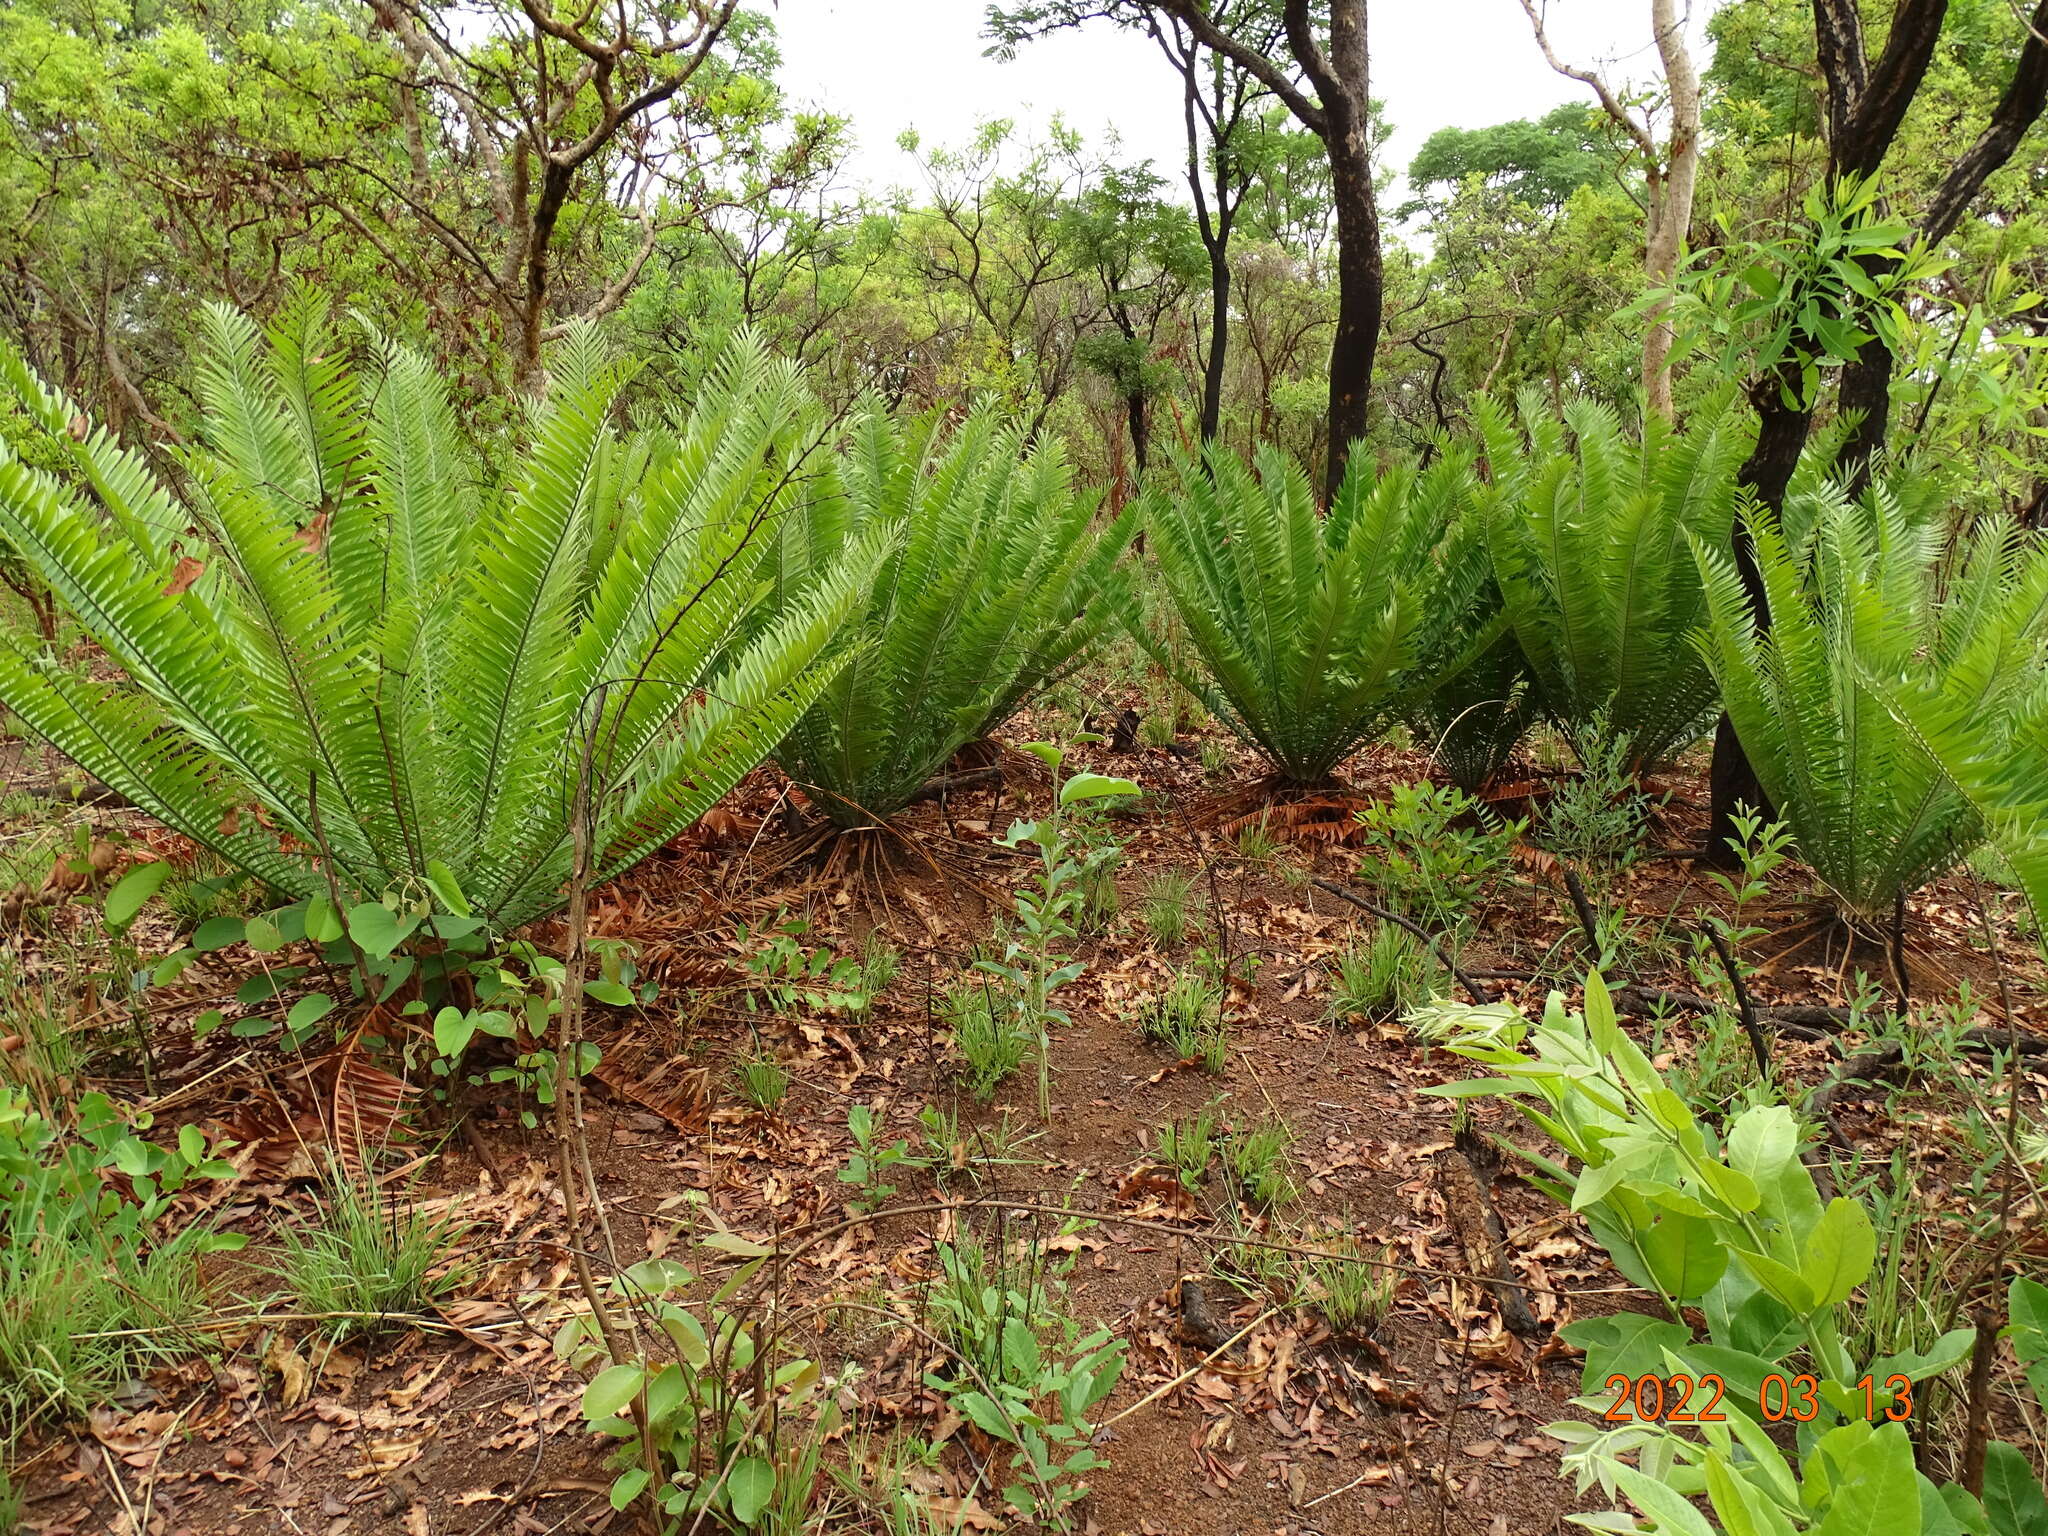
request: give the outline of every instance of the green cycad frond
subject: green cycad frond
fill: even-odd
[[[1031,695],[1080,664],[1112,617],[1122,582],[1115,566],[1136,530],[1131,514],[1096,529],[1093,497],[1077,491],[1059,442],[1043,439],[1029,449],[1021,429],[984,404],[948,436],[933,422],[905,426],[875,409],[855,423],[829,471],[806,479],[772,547],[766,575],[785,602],[803,593],[855,543],[880,541],[882,561],[865,600],[865,645],[804,712],[776,755],[824,814],[846,827],[898,812],[962,746],[995,730]]]
[[[1557,417],[1538,395],[1524,394],[1519,421],[1490,401],[1477,412],[1488,464],[1488,530],[1495,580],[1534,685],[1537,703],[1567,735],[1597,717],[1628,739],[1630,767],[1640,770],[1697,737],[1714,711],[1713,679],[1684,637],[1702,618],[1704,598],[1687,542],[1726,543],[1736,504],[1735,474],[1748,446],[1748,418],[1728,396],[1699,410],[1682,433],[1654,416],[1634,440],[1609,408],[1581,400]]]
[[[1345,479],[1327,519],[1317,515],[1312,487],[1298,466],[1269,448],[1252,468],[1226,452],[1212,450],[1201,465],[1182,461],[1178,491],[1149,493],[1143,503],[1163,583],[1200,664],[1199,670],[1149,632],[1134,608],[1127,608],[1133,631],[1159,664],[1292,781],[1316,784],[1435,680],[1463,666],[1484,647],[1476,629],[1485,573],[1480,549],[1460,528],[1477,486],[1469,458],[1446,452],[1426,471],[1403,465],[1379,477],[1363,466]]]
[[[1696,644],[1715,675],[1744,750],[1805,858],[1850,916],[1868,922],[1886,917],[1897,899],[1951,865],[1985,836],[1985,819],[1967,791],[1973,780],[1961,763],[1998,757],[2015,720],[2031,718],[2042,696],[2041,664],[2048,641],[2048,546],[2020,544],[2010,527],[1988,522],[1946,550],[1933,525],[1911,514],[1882,482],[1853,507],[1837,493],[1813,496],[1806,539],[1793,542],[1766,512],[1749,518],[1771,624],[1760,632],[1729,557],[1717,548],[1695,545],[1708,596],[1708,621]],[[1938,744],[1953,744],[1962,721],[1969,721],[1968,744],[1950,765]]]
[[[832,641],[864,593],[877,553],[860,541],[814,580],[810,597],[765,630],[747,622],[761,591],[752,574],[798,469],[801,381],[747,341],[713,371],[693,418],[677,432],[623,441],[610,423],[619,376],[593,335],[576,333],[545,399],[528,413],[532,436],[503,455],[517,467],[508,487],[487,484],[461,443],[445,389],[417,356],[379,345],[362,375],[347,369],[318,301],[300,300],[265,340],[240,315],[209,314],[213,349],[200,374],[208,437],[190,456],[190,502],[177,502],[102,439],[86,438],[74,459],[100,506],[0,450],[0,532],[126,675],[112,688],[80,679],[19,638],[0,651],[0,699],[68,755],[171,826],[285,893],[313,895],[326,884],[309,855],[322,847],[348,897],[419,899],[432,861],[449,867],[479,914],[503,930],[546,912],[561,901],[584,730],[596,731],[594,802],[602,867],[613,871],[667,841],[765,755],[842,659]],[[58,407],[34,391],[41,420]]]

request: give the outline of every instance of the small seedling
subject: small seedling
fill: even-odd
[[[1288,1150],[1295,1138],[1291,1127],[1277,1119],[1248,1130],[1232,1132],[1223,1143],[1223,1164],[1240,1198],[1254,1208],[1269,1210],[1291,1202],[1298,1192],[1291,1174]]]
[[[1452,928],[1467,921],[1494,882],[1507,872],[1522,822],[1500,822],[1479,802],[1454,788],[1412,784],[1393,786],[1389,799],[1358,812],[1365,852],[1358,873],[1397,912],[1439,926]]]
[[[1350,945],[1336,956],[1329,1005],[1329,1018],[1336,1023],[1384,1019],[1397,1016],[1428,999],[1434,964],[1425,947],[1408,932],[1392,924],[1380,924],[1366,943]]]
[[[1021,1155],[1024,1148],[1044,1134],[1040,1131],[1025,1131],[1014,1123],[1007,1109],[993,1125],[978,1128],[962,1127],[958,1114],[935,1105],[925,1107],[918,1115],[929,1165],[941,1182],[952,1173],[963,1173],[976,1180],[998,1168],[1039,1166],[1038,1160]]]
[[[1604,716],[1596,715],[1573,735],[1581,770],[1556,782],[1533,831],[1533,839],[1575,865],[1611,868],[1625,867],[1637,855],[1654,805],[1627,766],[1632,742],[1626,734],[1609,730]]]
[[[332,1342],[387,1331],[393,1319],[421,1313],[462,1283],[466,1269],[451,1257],[469,1223],[448,1215],[432,1216],[411,1205],[396,1205],[374,1180],[356,1182],[335,1171],[316,1221],[308,1228],[285,1227],[280,1235],[281,1249],[275,1272],[303,1312],[328,1319],[316,1329]]]
[[[790,1084],[790,1073],[757,1038],[749,1052],[734,1061],[734,1074],[742,1097],[754,1108],[765,1113],[775,1111],[787,1095]]]
[[[872,1211],[898,1191],[896,1185],[881,1181],[894,1170],[916,1171],[929,1166],[928,1160],[914,1153],[905,1139],[883,1146],[874,1110],[864,1104],[854,1104],[848,1111],[848,1129],[855,1146],[845,1166],[838,1171],[837,1180],[860,1191],[847,1202],[855,1212]]]
[[[1205,1070],[1220,1074],[1228,1065],[1229,1043],[1222,990],[1199,976],[1183,974],[1141,1008],[1137,1027],[1145,1038],[1167,1046],[1180,1061],[1199,1060]]]
[[[1392,1307],[1398,1276],[1388,1265],[1392,1251],[1385,1247],[1371,1252],[1346,1230],[1307,1239],[1324,1256],[1304,1261],[1300,1272],[1299,1299],[1318,1308],[1335,1338],[1353,1340],[1371,1339],[1383,1324]]]
[[[1178,1171],[1184,1185],[1191,1190],[1199,1184],[1214,1161],[1217,1152],[1216,1117],[1213,1108],[1205,1108],[1193,1116],[1174,1120],[1158,1128],[1154,1136],[1158,1158]]]
[[[953,1043],[962,1060],[964,1085],[978,1102],[988,1103],[996,1091],[1031,1055],[1034,1037],[1019,1014],[986,982],[956,987],[950,991],[943,1012],[952,1032]]]
[[[1257,821],[1240,828],[1235,840],[1239,857],[1247,863],[1258,865],[1270,864],[1279,854],[1281,847],[1279,840],[1271,833],[1267,816],[1262,814]]]
[[[1194,887],[1193,876],[1177,871],[1169,871],[1150,878],[1145,888],[1143,914],[1145,922],[1154,940],[1164,947],[1178,947],[1186,938],[1190,930],[1188,906]]]
[[[1200,749],[1200,761],[1205,774],[1212,778],[1226,774],[1231,768],[1232,760],[1228,749],[1219,741],[1209,740],[1203,742]]]

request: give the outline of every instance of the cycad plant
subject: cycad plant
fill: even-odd
[[[769,548],[770,583],[778,594],[801,594],[842,565],[847,551],[883,539],[889,549],[864,597],[865,646],[831,680],[785,738],[776,755],[785,770],[835,826],[869,826],[901,810],[963,746],[997,729],[1026,699],[1080,665],[1116,612],[1110,594],[1123,588],[1117,564],[1136,527],[1130,514],[1098,527],[1095,495],[1078,490],[1058,439],[1041,438],[1035,446],[993,406],[981,406],[950,434],[937,416],[909,426],[876,409],[861,415],[841,452],[805,484]]]
[[[347,900],[438,896],[503,931],[558,907],[571,862],[571,806],[589,741],[596,873],[609,876],[661,846],[767,755],[838,665],[833,642],[874,563],[860,548],[766,630],[738,643],[760,589],[745,578],[754,543],[781,508],[801,450],[802,386],[795,371],[741,341],[711,370],[697,407],[679,429],[625,437],[611,425],[622,377],[591,332],[574,332],[551,357],[548,389],[496,455],[513,468],[500,485],[468,453],[443,384],[419,356],[374,341],[357,369],[317,298],[305,297],[267,333],[227,308],[208,309],[198,387],[205,446],[185,454],[179,496],[103,435],[76,444],[82,487],[0,455],[0,532],[105,652],[117,678],[78,671],[17,636],[0,640],[0,701],[68,756],[156,817],[291,899],[324,895],[330,875]],[[65,433],[76,412],[10,356],[4,371],[13,396],[52,433]]]
[[[1192,656],[1167,646],[1130,610],[1132,631],[1163,669],[1269,760],[1280,777],[1303,786],[1325,782],[1349,755],[1441,678],[1466,665],[1490,643],[1478,611],[1485,578],[1484,550],[1464,514],[1477,489],[1469,458],[1446,452],[1426,471],[1404,463],[1378,475],[1362,462],[1347,478],[1325,517],[1301,468],[1270,446],[1250,465],[1214,447],[1199,465],[1183,461],[1175,489],[1151,491],[1142,501],[1163,585],[1184,629]]]
[[[1716,712],[1714,679],[1685,637],[1701,620],[1704,598],[1687,541],[1727,544],[1736,503],[1736,472],[1748,448],[1748,417],[1725,398],[1695,411],[1682,432],[1653,412],[1633,439],[1610,408],[1588,400],[1572,402],[1559,418],[1536,393],[1523,394],[1516,417],[1491,401],[1476,409],[1489,472],[1489,534],[1495,577],[1535,687],[1536,702],[1570,740],[1597,716],[1628,741],[1627,766],[1635,773],[1696,739]]]
[[[1951,542],[1938,524],[1909,516],[1889,487],[1879,484],[1854,506],[1837,494],[1817,510],[1806,540],[1791,542],[1767,512],[1749,520],[1768,603],[1769,629],[1760,630],[1732,563],[1718,545],[1695,549],[1708,596],[1709,622],[1697,645],[1716,677],[1745,753],[1807,861],[1851,920],[1871,925],[1891,914],[1897,900],[1957,861],[1985,836],[1984,818],[1930,749],[1927,736],[1892,709],[1894,695],[1909,696],[1937,733],[1943,721],[1972,721],[1971,755],[1989,759],[2005,752],[2014,723],[2040,717],[2044,647],[2048,647],[2048,545],[1990,518]]]

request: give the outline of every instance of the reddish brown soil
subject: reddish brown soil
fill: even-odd
[[[1043,1166],[1001,1169],[986,1183],[897,1176],[899,1214],[848,1220],[846,1106],[873,1105],[893,1141],[928,1103],[958,1108],[964,1127],[1039,1126],[1029,1070],[984,1110],[957,1094],[933,1003],[991,920],[979,890],[1004,890],[1027,872],[988,844],[1035,789],[981,790],[905,818],[926,852],[828,879],[796,866],[764,885],[749,875],[781,834],[772,777],[758,774],[713,824],[602,895],[594,926],[638,943],[648,972],[668,979],[660,1005],[601,1029],[655,1075],[641,1102],[594,1084],[586,1119],[610,1237],[585,1232],[603,1267],[664,1251],[699,1262],[677,1222],[709,1220],[798,1249],[777,1282],[793,1350],[866,1368],[848,1394],[868,1426],[932,1432],[940,1406],[920,1380],[932,1357],[911,1333],[865,1312],[802,1313],[824,1297],[906,1309],[933,1280],[932,1245],[959,1221],[1053,1234],[1059,1218],[1001,1205],[1080,1208],[1104,1219],[1053,1244],[1072,1256],[1071,1309],[1128,1340],[1129,1367],[1099,1416],[1109,1461],[1075,1528],[1132,1536],[1461,1532],[1512,1536],[1557,1530],[1574,1503],[1541,1426],[1567,1413],[1579,1366],[1553,1330],[1571,1318],[1639,1304],[1571,1220],[1508,1174],[1494,1190],[1540,1330],[1527,1340],[1510,1333],[1456,1238],[1437,1158],[1451,1146],[1451,1107],[1416,1090],[1468,1074],[1462,1062],[1417,1048],[1397,1026],[1326,1024],[1322,962],[1354,931],[1354,910],[1201,830],[1207,786],[1194,763],[1154,750],[1095,762],[1169,794],[1165,809],[1128,820],[1120,918],[1081,948],[1088,974],[1060,997],[1075,1021],[1055,1038],[1052,1116],[1028,1151]],[[609,1475],[576,1410],[581,1377],[553,1360],[550,1334],[575,1295],[547,1135],[523,1131],[507,1105],[478,1105],[469,1137],[419,1140],[393,1183],[471,1218],[472,1275],[438,1327],[323,1352],[303,1322],[214,1333],[215,1358],[157,1372],[121,1407],[27,1449],[30,1530],[449,1535],[629,1529],[602,1498]],[[1343,1224],[1408,1267],[1391,1321],[1366,1348],[1334,1342],[1315,1314],[1205,1278],[1217,1321],[1247,1338],[1206,1368],[1175,1303],[1179,1277],[1208,1275],[1226,1195],[1212,1183],[1190,1209],[1142,1177],[1151,1129],[1214,1101],[1227,1124],[1286,1116],[1303,1195],[1289,1219]],[[877,926],[906,951],[904,971],[870,1018],[776,1025],[692,984],[726,969],[736,919],[758,920],[784,905],[844,951]],[[1128,1014],[1190,958],[1152,945],[1138,919],[1146,880],[1166,868],[1202,873],[1191,916],[1258,968],[1233,999],[1231,1066],[1213,1078],[1141,1041]],[[1572,975],[1581,947],[1553,865],[1533,856],[1488,908],[1470,970]],[[158,1062],[172,1084],[218,1073],[160,1117],[231,1123],[239,1101],[292,1067],[220,1032],[197,1050],[166,1015]],[[1968,978],[1980,1000],[1998,998],[1998,969],[1974,942],[1979,912],[1967,878],[1932,888],[1913,904],[1914,969],[1929,987]],[[1720,900],[1683,860],[1653,860],[1630,873],[1621,897],[1651,925]],[[794,1070],[797,1085],[775,1118],[736,1103],[726,1065],[758,1027]],[[229,1190],[220,1218],[255,1235],[308,1204],[308,1183],[288,1169]],[[1837,1000],[1837,980],[1792,958],[1761,989],[1771,997]],[[1377,748],[1354,768],[1355,791],[1420,774],[1415,757]],[[1825,1072],[1837,1046],[1779,1038],[1780,1068],[1808,1082]],[[1309,842],[1283,859],[1345,881],[1354,856]],[[1874,1098],[1836,1104],[1846,1135],[1884,1137]],[[2020,1024],[2039,1032],[2038,964],[2017,964]],[[971,1448],[959,1434],[936,1493],[969,1493]],[[263,1294],[260,1259],[220,1271],[220,1290]],[[1683,843],[1702,817],[1679,798],[1659,835]],[[1769,926],[1798,921],[1793,877],[1779,882]],[[1672,1060],[1693,1049],[1682,1021],[1660,1035]],[[2000,912],[2006,960],[2034,956]],[[1507,983],[1505,995],[1539,1004],[1543,983]],[[1486,1105],[1480,1126],[1509,1132],[1509,1118]]]

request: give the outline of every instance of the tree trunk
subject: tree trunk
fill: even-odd
[[[1338,136],[1333,135],[1331,154],[1337,231],[1338,312],[1330,362],[1326,495],[1333,499],[1342,483],[1354,443],[1364,435],[1383,310],[1383,269],[1380,228],[1363,123],[1361,119],[1342,136],[1346,148],[1340,153]]]
[[[1200,439],[1205,446],[1219,434],[1230,325],[1229,310],[1232,281],[1226,239],[1208,243],[1211,269],[1211,319],[1209,349],[1206,359],[1200,421]]]
[[[1671,126],[1660,194],[1653,206],[1655,217],[1646,233],[1645,272],[1651,284],[1669,284],[1689,233],[1697,178],[1701,116],[1700,82],[1685,42],[1683,22],[1675,0],[1652,0],[1652,19],[1670,98]],[[1643,376],[1649,410],[1669,418],[1673,413],[1669,357],[1674,339],[1673,327],[1663,316],[1668,305],[1653,306],[1643,343]]]
[[[1148,465],[1149,451],[1149,419],[1146,396],[1141,389],[1126,394],[1127,423],[1132,447],[1135,485],[1142,489]]]
[[[1757,505],[1781,515],[1787,491],[1809,433],[1813,413],[1811,407],[1787,403],[1780,383],[1798,384],[1796,378],[1766,380],[1751,390],[1760,421],[1754,450],[1738,472],[1738,484],[1750,492]],[[1733,817],[1745,805],[1773,820],[1776,811],[1742,748],[1728,716],[1724,712],[1717,724],[1710,773],[1710,819],[1703,862],[1713,867],[1734,868],[1741,862],[1730,841],[1736,834]],[[1749,525],[1739,517],[1732,534],[1732,557],[1759,632],[1768,632],[1771,616]]]
[[[1332,347],[1325,495],[1333,499],[1341,485],[1354,443],[1364,435],[1383,312],[1384,276],[1380,226],[1371,164],[1367,0],[1333,0],[1330,25],[1331,43],[1326,68],[1310,68],[1311,77],[1327,75],[1318,85],[1325,92],[1323,136],[1331,166],[1337,238],[1338,312]]]

